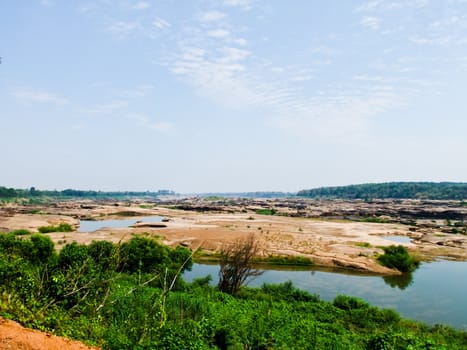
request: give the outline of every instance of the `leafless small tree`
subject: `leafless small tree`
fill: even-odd
[[[253,258],[258,255],[259,251],[258,242],[253,234],[246,238],[238,240],[232,244],[224,246],[220,253],[220,266],[218,287],[220,291],[235,295],[246,282],[248,278],[258,276],[263,273],[253,267]]]

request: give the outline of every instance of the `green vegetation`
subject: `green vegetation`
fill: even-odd
[[[360,220],[361,222],[378,223],[391,223],[391,221],[387,219],[379,217],[365,217]]]
[[[368,242],[358,242],[357,241],[356,246],[360,247],[369,248],[371,247],[371,244]]]
[[[47,226],[43,226],[38,228],[38,231],[41,233],[62,232],[70,232],[74,231],[73,227],[70,224],[66,223],[61,223],[57,226],[52,226],[54,225]]]
[[[255,214],[266,215],[274,215],[276,214],[276,210],[275,209],[271,209],[263,208],[264,209],[259,209],[255,211],[257,213]]]
[[[59,191],[38,190],[33,187],[29,189],[17,189],[0,186],[0,200],[7,201],[17,199],[28,199],[30,204],[37,204],[42,203],[46,198],[61,199],[69,199],[76,198],[81,199],[85,198],[90,199],[115,199],[146,198],[154,198],[165,195],[174,195],[174,191],[164,190],[160,190],[156,192],[152,192],[148,191],[144,192],[127,191],[117,192],[106,192],[100,191],[65,189],[67,190]]]
[[[313,266],[314,264],[311,259],[301,256],[285,256],[269,255],[271,256],[258,258],[254,259],[255,264],[263,265],[294,266]]]
[[[28,235],[32,233],[28,230],[24,229],[19,229],[17,230],[11,231],[10,234],[17,235]]]
[[[364,184],[335,187],[325,187],[307,190],[302,190],[297,193],[298,196],[317,198],[332,198],[355,199],[365,199],[365,200],[378,198],[383,199],[389,198],[394,199],[439,199],[464,200],[467,196],[467,183],[463,183],[443,182],[439,183],[429,182],[389,182],[391,183],[368,184]]]
[[[378,309],[359,299],[339,295],[333,303],[320,300],[318,296],[296,289],[290,281],[278,285],[265,284],[260,288],[240,288],[235,297],[209,285],[210,276],[198,279],[189,284],[179,277],[181,272],[191,266],[190,251],[181,247],[171,249],[150,238],[137,236],[124,243],[94,242],[87,246],[74,243],[66,245],[57,254],[49,237],[37,234],[26,237],[0,233],[0,314],[18,321],[28,326],[92,343],[107,349],[338,349],[344,350],[389,349],[465,349],[467,345],[467,333],[443,326],[432,327],[402,319],[394,310]]]
[[[413,258],[409,253],[405,247],[401,245],[397,246],[393,245],[388,247],[382,247],[385,253],[377,258],[381,264],[390,268],[394,268],[402,272],[410,272],[415,270],[419,265],[419,261]]]

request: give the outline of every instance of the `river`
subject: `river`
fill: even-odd
[[[437,324],[447,324],[467,331],[467,262],[460,262],[441,260],[436,262],[424,263],[413,273],[400,276],[373,276],[352,271],[316,267],[305,270],[296,270],[280,268],[269,268],[260,276],[250,282],[249,286],[260,286],[264,283],[280,283],[290,280],[298,288],[320,295],[321,299],[332,301],[337,295],[342,294],[359,297],[376,306],[395,309],[404,317],[425,322],[432,325]],[[163,218],[159,216],[135,217],[130,219],[102,220],[93,221],[85,220],[80,222],[79,232],[91,232],[106,227],[129,227],[138,221],[149,222],[159,222]],[[188,282],[198,277],[203,277],[210,274],[213,278],[213,284],[217,283],[219,265],[194,264],[192,270],[184,273],[184,277]],[[399,243],[405,243],[410,241],[409,237],[389,236],[389,239]]]
[[[458,262],[442,260],[436,262],[424,263],[414,272],[410,275],[384,277],[378,276],[371,276],[342,270],[338,272],[329,269],[315,268],[304,271],[273,269],[266,269],[263,274],[250,282],[248,286],[260,286],[264,283],[280,283],[290,280],[298,288],[320,295],[321,299],[332,301],[339,294],[344,294],[361,298],[376,306],[395,309],[404,317],[424,322],[431,325],[438,324],[447,324],[467,331],[467,262]],[[213,278],[213,284],[217,283],[219,265],[194,264],[192,271],[184,272],[184,278],[188,281],[210,274]]]

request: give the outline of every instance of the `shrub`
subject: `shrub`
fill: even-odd
[[[276,214],[276,210],[274,209],[259,209],[255,211],[257,213],[255,214],[266,215],[274,215]]]
[[[71,232],[73,231],[73,227],[70,224],[66,223],[61,223],[57,226],[52,226],[54,225],[47,226],[43,226],[38,228],[38,231],[41,233],[60,232]]]
[[[280,284],[273,284],[265,283],[261,286],[261,290],[265,293],[273,297],[278,300],[285,300],[289,302],[294,301],[311,301],[315,302],[319,301],[319,296],[311,294],[309,292],[295,288],[291,281],[287,281]]]
[[[9,233],[16,235],[28,235],[32,233],[28,230],[24,229],[19,229],[17,230],[12,231]]]
[[[333,304],[334,306],[339,308],[343,310],[351,310],[356,309],[369,308],[370,306],[368,303],[363,300],[359,298],[343,295],[339,295],[334,299]]]
[[[169,262],[169,256],[168,247],[162,245],[152,239],[139,236],[135,236],[129,241],[122,244],[121,249],[122,267],[124,271],[132,273],[140,271],[141,272],[152,272],[160,266],[165,265]]]
[[[420,262],[416,260],[410,255],[405,247],[401,245],[397,246],[392,245],[388,247],[382,247],[385,253],[377,258],[380,263],[385,266],[390,268],[394,268],[402,272],[410,272],[416,269]]]

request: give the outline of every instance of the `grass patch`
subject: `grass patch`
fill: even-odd
[[[23,235],[28,235],[32,233],[28,230],[24,229],[19,229],[17,230],[11,231],[10,234],[12,234],[16,236]]]
[[[360,222],[377,223],[391,223],[391,221],[390,220],[379,217],[365,217],[360,220]]]
[[[275,215],[277,211],[274,209],[269,209],[263,208],[265,209],[261,209],[255,210],[255,213],[261,215]]]
[[[70,224],[66,223],[61,223],[57,226],[52,226],[54,225],[47,226],[43,226],[38,228],[38,231],[41,233],[60,232],[70,232],[74,231],[73,227]]]
[[[121,211],[117,212],[109,214],[109,215],[114,216],[119,216],[130,217],[141,216],[141,213],[132,211]]]
[[[367,242],[357,242],[355,245],[359,247],[370,248],[371,246],[371,244]]]
[[[300,256],[270,256],[264,257],[254,259],[255,264],[279,265],[296,266],[313,266],[314,264],[312,260],[306,257]]]

